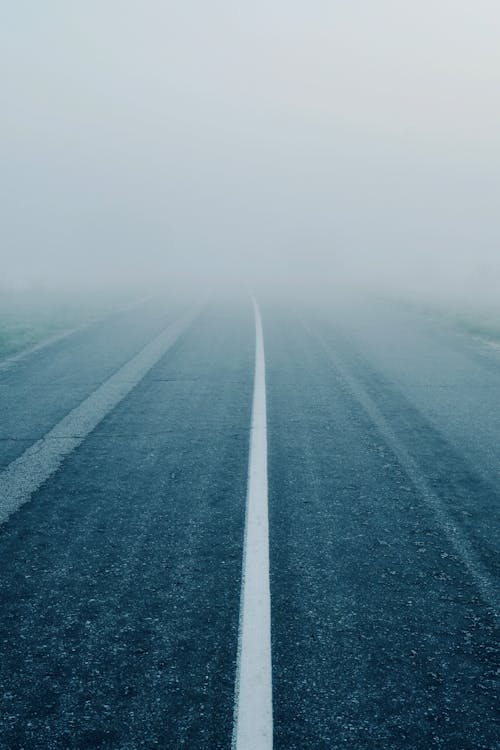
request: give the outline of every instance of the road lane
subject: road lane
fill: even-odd
[[[263,310],[267,347],[270,542],[275,748],[355,749],[445,748],[449,750],[496,747],[498,737],[495,710],[496,645],[495,622],[474,581],[430,509],[374,423],[317,339],[309,335],[289,307],[269,306]],[[421,418],[416,425],[422,452],[433,446],[434,432]],[[439,479],[443,488],[455,469],[463,477],[462,459],[458,456]],[[392,407],[396,415],[405,405],[401,398]],[[377,401],[376,382],[371,396]],[[487,554],[483,564],[493,562]]]
[[[421,498],[434,514],[436,522],[449,540],[455,553],[467,569],[474,581],[483,599],[491,608],[493,613],[500,612],[500,593],[498,589],[497,569],[483,562],[481,553],[477,554],[467,532],[456,518],[456,506],[452,511],[452,504],[442,497],[443,493],[432,487],[423,470],[393,429],[373,398],[363,386],[361,381],[356,377],[354,368],[349,368],[332,347],[327,345],[322,336],[308,326],[304,326],[308,335],[315,336],[341,377],[353,397],[365,411],[387,447],[394,455]],[[455,483],[452,477],[448,482],[446,499],[450,500],[450,491]],[[397,409],[400,414],[403,410],[401,403]],[[459,465],[463,462],[456,456],[456,461]],[[451,499],[456,501],[456,496],[454,492]],[[489,563],[493,563],[492,556]]]
[[[499,576],[498,553],[500,546],[500,508],[498,500],[500,485],[500,452],[497,445],[500,431],[500,358],[491,349],[489,353],[475,340],[395,306],[375,304],[355,311],[330,309],[327,317],[312,313],[307,322],[321,337],[340,366],[348,367],[369,397],[374,400],[383,417],[418,465],[432,490],[438,494],[457,527],[473,541],[475,554],[486,567]]]
[[[0,530],[1,599],[0,640],[4,657],[0,665],[0,748],[138,748],[167,747],[228,748],[231,742],[250,417],[253,384],[254,328],[249,304],[242,309],[210,309],[66,461],[61,469]]]
[[[23,504],[29,501],[32,494],[53,474],[57,471],[64,460],[140,381],[178,340],[200,313],[201,305],[192,307],[183,315],[165,328],[136,355],[121,367],[50,430],[3,470],[0,474],[0,525]]]
[[[374,302],[365,305],[337,307],[330,304],[325,315],[321,309],[311,312],[311,317],[323,337],[330,337],[335,347],[346,352],[353,360],[356,355],[362,370],[370,363],[372,370],[369,380],[373,380],[374,374],[391,382],[419,412],[443,434],[447,442],[466,459],[485,480],[497,483],[500,478],[500,453],[496,448],[500,427],[500,412],[497,407],[500,400],[500,352],[480,340],[453,329],[450,325],[425,317],[398,305]],[[342,348],[340,333],[349,346]]]
[[[0,469],[4,468],[49,431],[57,423],[171,323],[185,312],[190,302],[168,298],[152,300],[136,309],[116,313],[46,347],[37,350],[17,361],[7,369],[0,369]]]

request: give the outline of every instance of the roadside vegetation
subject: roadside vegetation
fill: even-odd
[[[484,313],[472,312],[466,315],[460,314],[455,316],[454,321],[455,325],[466,332],[471,334],[491,341],[500,343],[500,308],[496,310]]]
[[[0,359],[13,355],[37,345],[48,339],[90,322],[110,312],[126,302],[103,295],[90,297],[82,293],[76,294],[65,294],[42,291],[0,291]]]
[[[500,343],[500,300],[498,305],[489,304],[471,303],[460,304],[456,302],[442,303],[433,302],[421,303],[412,303],[411,306],[418,309],[420,313],[445,322],[460,331],[492,343]]]

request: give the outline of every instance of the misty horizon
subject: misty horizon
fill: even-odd
[[[227,3],[162,3],[154,1],[66,4],[21,2],[5,9],[1,32],[3,69],[8,71],[2,125],[3,198],[2,203],[3,246],[0,288],[55,288],[192,284],[226,287],[264,284],[277,290],[341,285],[494,302],[500,290],[499,221],[500,127],[498,26],[500,10],[491,2],[361,3],[261,3],[237,7]]]

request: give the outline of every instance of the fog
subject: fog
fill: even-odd
[[[495,301],[500,290],[500,6],[496,0],[255,0],[251,3],[195,0],[87,0],[83,2],[17,0],[2,7],[0,57],[3,72],[1,134],[1,208],[2,240],[0,288],[154,285],[267,285],[274,289],[318,288],[341,284],[396,293]]]

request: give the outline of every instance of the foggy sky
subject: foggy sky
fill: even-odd
[[[0,127],[2,248],[0,285],[102,283],[185,278],[255,282],[264,277],[277,285],[353,280],[391,287],[495,298],[500,289],[500,6],[496,0],[256,0],[252,2],[140,0],[16,0],[1,7],[0,58],[3,83]]]

